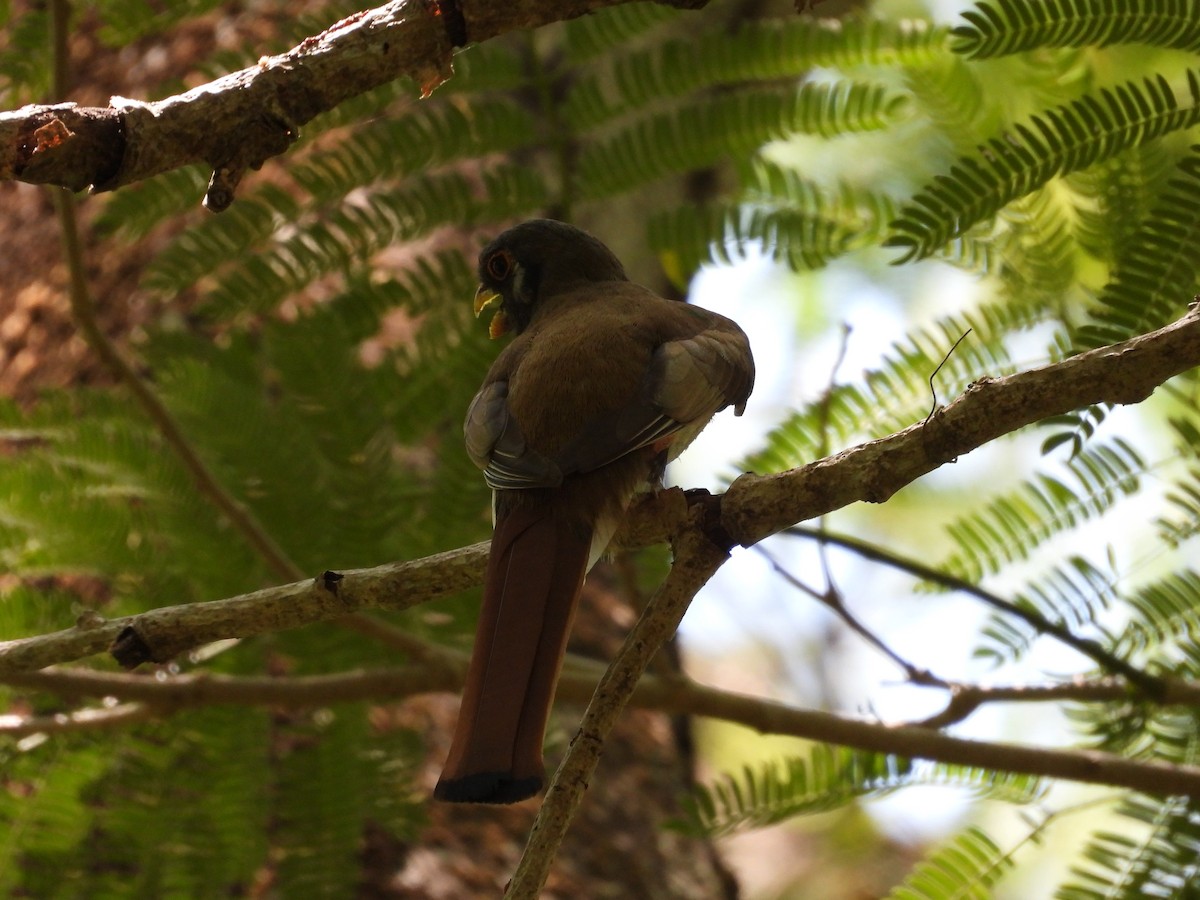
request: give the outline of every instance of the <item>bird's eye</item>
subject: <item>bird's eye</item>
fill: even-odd
[[[510,273],[513,266],[513,259],[508,252],[503,250],[495,253],[486,261],[486,270],[488,275],[497,281],[503,281]]]

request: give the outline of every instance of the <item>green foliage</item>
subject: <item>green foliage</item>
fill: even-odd
[[[970,24],[954,29],[955,50],[973,58],[984,58],[1050,47],[1104,47],[1115,43],[1146,44],[1184,50],[1200,49],[1200,25],[1188,0],[1137,0],[1131,3],[1120,0],[1044,0],[1034,5],[1017,0],[985,0],[962,15]]]
[[[1081,556],[1072,556],[1060,564],[1051,566],[1014,596],[1013,602],[1017,607],[1035,614],[1042,619],[1077,635],[1087,630],[1114,600],[1113,575]],[[976,656],[989,660],[998,665],[1020,658],[1031,648],[1040,633],[1027,621],[999,614],[992,616],[982,629],[983,642],[975,651]]]
[[[1120,341],[1164,325],[1178,317],[1182,311],[1181,299],[1193,295],[1200,287],[1200,276],[1186,248],[1195,243],[1200,223],[1200,147],[1195,147],[1177,163],[1174,176],[1169,179],[1148,212],[1145,226],[1121,246],[1112,278],[1098,296],[1089,322],[1076,330],[1075,339],[1084,349]]]
[[[757,769],[746,766],[738,775],[728,774],[714,784],[698,785],[686,799],[685,818],[673,823],[674,827],[691,834],[721,836],[739,830],[770,825],[793,817],[838,809],[863,798],[882,797],[906,787],[921,786],[951,787],[971,791],[978,795],[1020,804],[1033,801],[1043,791],[1037,779],[967,767],[917,763],[888,755],[815,744],[808,756],[770,762]]]
[[[456,77],[423,102],[403,81],[375,89],[308,123],[292,152],[246,181],[233,208],[215,217],[196,210],[207,174],[197,168],[165,174],[107,197],[94,220],[104,253],[137,261],[139,302],[164,309],[135,341],[139,372],[175,416],[193,450],[304,571],[377,564],[455,547],[487,534],[488,494],[461,447],[461,415],[495,351],[469,312],[477,245],[513,220],[544,213],[583,220],[627,207],[622,238],[651,252],[681,289],[701,265],[767,257],[795,273],[853,264],[869,274],[888,262],[956,267],[974,276],[980,290],[896,333],[889,351],[862,373],[842,372],[788,409],[743,468],[776,473],[920,422],[973,381],[1139,333],[1176,318],[1198,286],[1194,260],[1200,195],[1200,77],[1167,51],[1200,47],[1200,11],[1183,0],[982,0],[956,26],[871,17],[726,21],[726,4],[693,14],[649,3],[619,5],[539,35],[494,40],[455,56]],[[120,731],[0,742],[6,790],[0,793],[0,894],[44,896],[223,896],[245,893],[266,872],[280,896],[352,896],[369,832],[406,840],[420,819],[411,784],[422,749],[407,731],[378,727],[368,703],[313,710],[206,709]],[[1045,423],[1048,460],[1013,486],[971,487],[967,513],[930,507],[921,514],[953,544],[938,570],[993,587],[1020,607],[1091,639],[1117,658],[1186,678],[1200,677],[1200,576],[1186,563],[1200,533],[1200,424],[1193,383],[1181,378],[1171,416],[1178,464],[1168,470],[1150,441],[1097,405]],[[68,627],[87,608],[109,616],[238,594],[278,580],[196,486],[168,445],[119,387],[52,393],[28,408],[0,405],[0,628],[5,638]],[[1022,805],[1042,797],[1035,779],[815,746],[808,757],[771,763],[696,789],[682,829],[711,836],[926,785],[948,785]],[[1196,811],[1182,802],[1123,797],[1117,812],[1141,831],[1095,833],[1058,897],[1138,896],[1149,885],[1183,885],[1197,846]],[[1077,744],[1194,765],[1195,714],[1136,698],[1070,710]],[[182,665],[203,672],[336,672],[384,661],[386,650],[329,626],[264,637]],[[984,896],[1013,863],[981,830],[968,829],[922,861],[892,897]],[[45,95],[50,69],[46,14],[0,2],[0,95],[10,105]],[[1149,538],[1168,560],[1136,582],[1117,562],[1055,543],[1114,520],[1140,500],[1155,504]],[[167,40],[217,4],[107,0],[91,7],[103,41]],[[1042,635],[1022,620],[997,613],[982,626],[977,653],[1001,667],[1027,654]],[[281,47],[353,11],[341,2],[281,25]],[[71,706],[42,694],[3,688],[3,701],[52,713]],[[265,48],[247,47],[204,60],[209,72],[250,65]],[[466,640],[469,601],[443,604],[455,622],[436,633]],[[429,620],[412,614],[393,620],[416,638],[433,638]]]
[[[1074,880],[1060,887],[1055,896],[1056,900],[1099,900],[1103,898],[1134,898],[1158,895],[1185,898],[1195,896],[1195,860],[1200,848],[1200,813],[1193,804],[1176,798],[1159,802],[1135,796],[1123,804],[1121,813],[1145,826],[1143,836],[1136,837],[1104,830],[1094,834],[1085,851],[1086,863],[1073,869]]]
[[[1200,122],[1200,81],[1195,71],[1188,71],[1188,100],[1181,104],[1166,77],[1147,78],[1140,84],[1132,81],[1096,92],[1030,119],[1029,124],[1016,124],[1004,135],[989,139],[977,154],[961,157],[945,175],[940,175],[901,210],[888,245],[903,249],[903,261],[930,255],[948,241],[962,235],[1012,201],[1046,184],[1052,177],[1080,170],[1173,132],[1191,128]]]
[[[578,164],[581,196],[594,199],[622,192],[649,180],[715,164],[726,157],[744,158],[769,141],[803,133],[830,136],[885,127],[897,113],[903,102],[880,85],[851,82],[831,86],[812,84],[797,89],[758,88],[722,94],[691,105],[643,118],[585,149]]]
[[[887,900],[942,900],[946,898],[973,898],[985,900],[991,896],[990,888],[1013,866],[1013,861],[979,828],[971,827],[927,857],[917,866],[905,881],[888,895]]]
[[[118,47],[131,43],[147,35],[164,32],[172,27],[201,15],[219,6],[222,0],[174,0],[166,4],[151,3],[146,0],[97,0],[94,5],[103,25],[100,31],[101,38],[111,46]]]
[[[6,0],[0,3],[0,31],[5,39],[0,45],[0,101],[7,107],[19,106],[45,95],[51,85],[50,45],[50,16],[48,8],[32,6],[23,9]]]
[[[836,384],[820,400],[797,409],[767,437],[766,446],[742,462],[739,468],[759,473],[783,471],[804,464],[829,452],[831,448],[848,445],[857,437],[877,438],[926,418],[939,400],[959,392],[982,371],[1000,374],[1011,370],[1004,339],[1034,323],[1036,312],[1011,305],[994,305],[945,316],[923,329],[916,329],[896,343],[880,367],[863,373],[862,384]]]
[[[830,189],[804,178],[796,170],[753,155],[739,174],[744,202],[713,204],[699,208],[689,204],[654,214],[646,225],[651,248],[670,260],[669,271],[688,274],[709,260],[727,263],[746,258],[752,248],[797,271],[822,268],[835,258],[876,243],[895,213],[889,197],[846,182]]]
[[[1061,474],[1039,473],[1015,489],[985,503],[978,509],[949,524],[946,529],[958,550],[940,566],[943,570],[973,582],[998,571],[1007,563],[1028,559],[1033,551],[1055,535],[1077,530],[1084,522],[1106,514],[1120,499],[1137,492],[1145,466],[1134,448],[1125,440],[1116,437],[1111,444],[1095,444],[1071,458],[1061,468]]]

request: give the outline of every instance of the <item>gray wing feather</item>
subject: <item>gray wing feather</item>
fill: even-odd
[[[473,462],[484,471],[486,482],[493,490],[556,487],[562,483],[563,471],[554,461],[528,447],[517,423],[507,407],[508,383],[503,380],[487,384],[476,396],[469,407],[464,427],[465,441],[468,453]]]
[[[500,490],[559,486],[565,474],[589,472],[671,435],[681,432],[671,455],[676,455],[716,412],[732,404],[740,415],[753,383],[754,371],[741,330],[709,329],[693,337],[666,342],[654,350],[642,387],[632,402],[591,420],[552,459],[528,447],[517,423],[508,409],[508,382],[499,380],[484,387],[471,403],[465,423],[466,445],[473,462],[484,470],[487,485]]]

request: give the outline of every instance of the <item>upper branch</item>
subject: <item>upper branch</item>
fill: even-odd
[[[1193,306],[1181,319],[1153,332],[1074,356],[1061,361],[1000,378],[981,376],[953,401],[923,421],[887,437],[861,444],[797,469],[765,476],[744,474],[733,483],[722,499],[722,522],[734,541],[746,547],[797,523],[844,507],[855,501],[884,502],[897,491],[931,471],[999,437],[1039,421],[1096,403],[1130,404],[1142,401],[1167,379],[1200,365],[1200,311]]]
[[[204,205],[215,212],[228,208],[243,174],[288,149],[302,125],[346,100],[401,77],[412,78],[425,96],[451,76],[453,50],[516,29],[533,28],[631,0],[522,0],[500,4],[488,0],[397,0],[351,15],[285,53],[260,59],[257,64],[181,94],[149,103],[114,96],[109,107],[84,108],[71,103],[32,105],[0,114],[0,179],[58,185],[75,190],[110,190],[192,163],[203,163],[213,172]],[[668,0],[668,6],[693,7],[704,3]]]

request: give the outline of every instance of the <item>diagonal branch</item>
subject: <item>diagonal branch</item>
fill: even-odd
[[[1200,365],[1200,313],[1194,308],[1177,321],[1148,334],[1071,357],[1061,361],[1000,378],[982,377],[970,385],[960,396],[926,420],[887,437],[862,444],[797,469],[765,476],[745,474],[736,479],[723,497],[722,522],[736,542],[746,547],[797,523],[860,501],[881,503],[918,478],[991,441],[1039,421],[1097,403],[1130,404],[1141,402],[1167,380]]]
[[[708,537],[703,526],[704,504],[693,505],[688,524],[672,542],[676,558],[666,579],[654,595],[597,686],[568,752],[552,779],[531,830],[528,842],[504,896],[516,900],[536,900],[546,882],[552,862],[597,767],[604,743],[654,656],[675,632],[693,597],[728,558],[728,549],[715,545]]]

